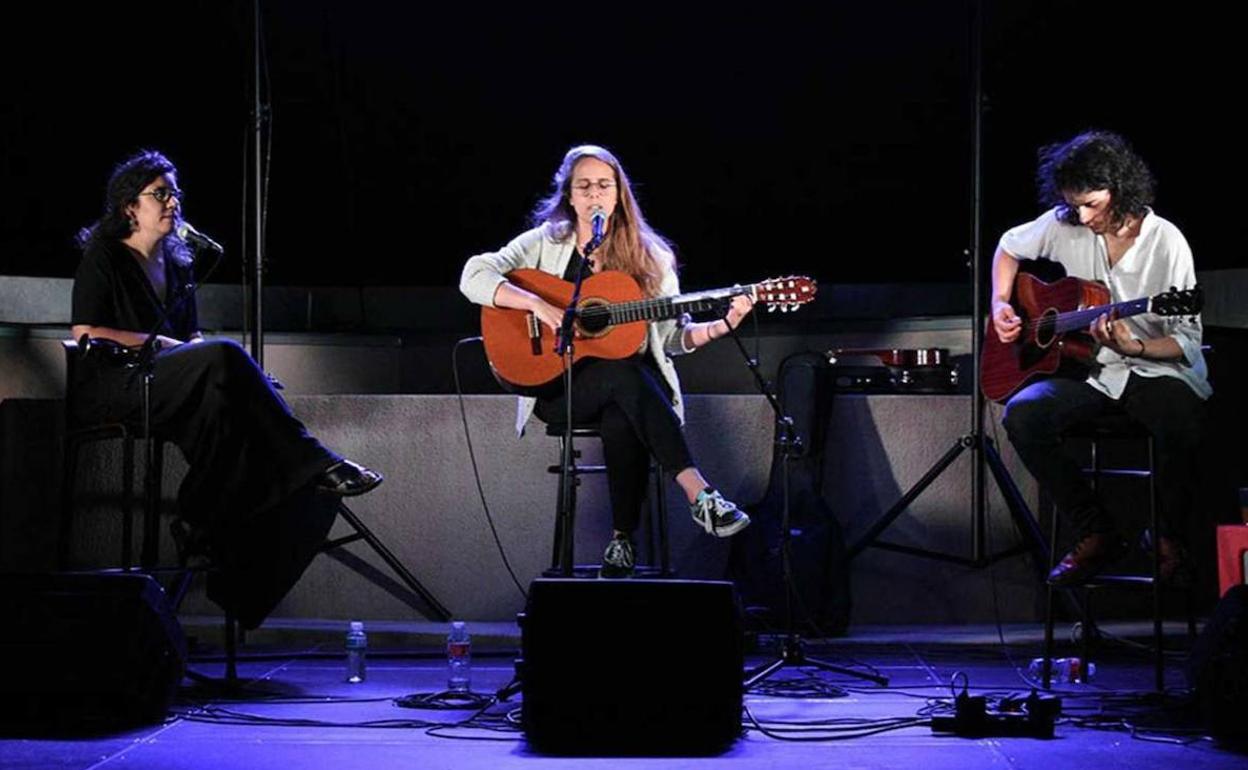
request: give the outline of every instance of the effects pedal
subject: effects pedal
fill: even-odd
[[[1027,698],[1002,699],[995,711],[988,711],[986,698],[982,696],[969,696],[965,691],[955,698],[955,716],[934,716],[931,721],[932,732],[953,734],[962,737],[1019,737],[1052,738],[1056,721],[1061,713],[1061,698],[1049,696],[1040,696],[1034,688]]]

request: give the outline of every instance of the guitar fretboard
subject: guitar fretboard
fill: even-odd
[[[753,293],[754,285],[717,289],[671,297],[662,297],[588,307],[581,310],[579,314],[584,319],[600,319],[605,314],[609,325],[674,318],[687,313],[696,313],[710,310],[735,296]]]
[[[1099,316],[1114,312],[1118,319],[1149,312],[1149,297],[1109,305],[1099,306],[1059,314],[1054,317],[1041,317],[1028,322],[1033,326],[1047,328],[1058,334],[1085,329]]]

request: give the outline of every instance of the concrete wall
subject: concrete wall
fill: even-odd
[[[380,489],[349,504],[456,617],[509,620],[523,600],[504,569],[481,507],[458,403],[454,396],[291,396],[292,408],[327,445],[387,474]],[[902,495],[970,427],[968,396],[880,396],[842,395],[833,399],[826,449],[824,492],[851,541]],[[989,570],[978,570],[868,548],[852,565],[855,623],[990,622],[997,606],[1004,621],[1035,618],[1036,583],[1026,558],[1012,558]],[[520,439],[511,429],[515,400],[506,396],[465,397],[465,413],[486,498],[503,547],[523,584],[549,565],[557,482],[545,467],[556,460],[558,442],[537,429]],[[4,435],[0,567],[34,569],[49,566],[55,538],[55,497],[60,402],[11,399],[0,405]],[[772,415],[759,395],[690,396],[687,431],[695,457],[710,480],[741,504],[759,499],[765,491],[772,454]],[[375,580],[341,561],[321,556],[278,609],[275,616],[406,620],[420,616],[386,580]],[[970,483],[971,453],[965,452],[884,534],[891,541],[969,556],[971,545]],[[114,563],[120,546],[115,496],[119,450],[103,445],[87,452],[77,494],[80,510],[72,550],[76,566]],[[669,487],[673,557],[683,577],[719,577],[724,572],[729,546],[696,530],[674,484]],[[582,486],[577,536],[577,561],[598,562],[610,528],[605,480],[591,477]],[[990,539],[994,548],[1017,542],[1003,504],[991,486]],[[164,486],[169,502],[184,465],[172,447]],[[187,600],[187,612],[214,612],[198,592]],[[384,565],[359,543],[347,547],[384,573]],[[585,458],[592,461],[599,451],[596,442],[584,442]],[[1015,476],[1033,498],[1027,475],[1015,468]],[[163,555],[172,556],[172,546],[162,525]]]
[[[375,492],[351,504],[437,597],[459,617],[508,620],[522,603],[499,558],[478,498],[457,401],[452,393],[450,349],[458,333],[444,329],[410,334],[330,335],[271,333],[266,338],[266,368],[286,384],[288,400],[316,435],[338,451],[384,471],[388,480]],[[68,287],[32,279],[0,282],[4,303],[49,326],[0,326],[0,569],[48,569],[53,565],[64,367],[61,348]],[[824,494],[852,542],[909,488],[971,427],[970,396],[841,395],[832,399],[825,451]],[[545,467],[556,461],[557,443],[540,432],[518,439],[511,430],[514,399],[497,393],[478,345],[467,345],[460,356],[466,413],[486,495],[503,545],[523,584],[549,565],[556,485]],[[1036,619],[1040,595],[1031,564],[1021,556],[983,570],[868,548],[852,565],[853,623],[976,622]],[[676,360],[689,403],[688,433],[695,456],[713,482],[741,504],[759,499],[766,486],[772,451],[772,416],[730,341]],[[777,365],[791,352],[840,348],[947,348],[962,367],[963,386],[969,386],[970,320],[954,317],[813,325],[796,334],[764,319],[760,344],[764,375],[774,379]],[[381,563],[357,544],[349,547],[382,572],[365,575],[342,560],[320,557],[275,614],[287,617],[411,619],[417,612],[383,577]],[[972,556],[971,452],[964,452],[884,534],[886,540],[967,557]],[[114,445],[87,450],[79,486],[75,562],[84,567],[115,563],[120,546],[116,506],[119,453]],[[727,545],[696,532],[673,485],[669,499],[674,560],[685,577],[719,577],[727,560]],[[582,487],[577,560],[596,563],[609,530],[605,480],[591,477]],[[1019,539],[994,485],[989,483],[988,552],[997,551]],[[1035,488],[998,432],[995,406],[985,423],[1034,509]],[[1242,444],[1243,413],[1232,399],[1213,423]],[[1243,361],[1241,332],[1210,360],[1215,370]],[[168,506],[184,465],[171,448],[165,482]],[[1222,319],[1237,306],[1223,288],[1214,288],[1210,302]],[[1234,394],[1243,374],[1238,368],[1213,379],[1221,394]],[[396,321],[405,302],[397,295],[379,304]],[[190,612],[214,612],[198,592],[187,601]],[[599,448],[591,441],[582,448],[591,462]],[[162,527],[164,555],[172,555],[172,545]]]

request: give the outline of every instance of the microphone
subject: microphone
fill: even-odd
[[[176,229],[178,236],[189,244],[198,249],[207,249],[218,253],[223,254],[224,250],[222,246],[209,237],[196,230],[189,222],[182,220],[178,225]]]
[[[595,205],[591,212],[592,237],[596,240],[601,240],[604,236],[607,216],[601,205]]]

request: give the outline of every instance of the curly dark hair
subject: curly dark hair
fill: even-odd
[[[79,231],[76,239],[80,247],[85,250],[93,243],[101,241],[122,240],[132,233],[132,225],[126,210],[128,206],[137,203],[139,194],[144,188],[162,175],[178,173],[176,167],[163,153],[153,150],[142,150],[123,161],[115,167],[109,179],[106,190],[104,212],[95,223]],[[191,259],[190,248],[174,233],[165,239],[167,252],[180,262],[187,262]]]
[[[1143,216],[1154,198],[1154,177],[1143,160],[1120,135],[1108,131],[1088,130],[1065,142],[1042,147],[1039,153],[1037,180],[1041,205],[1058,207],[1058,218],[1070,224],[1079,224],[1078,211],[1065,203],[1063,192],[1084,192],[1107,189],[1111,194],[1111,212],[1116,220],[1129,216]]]

